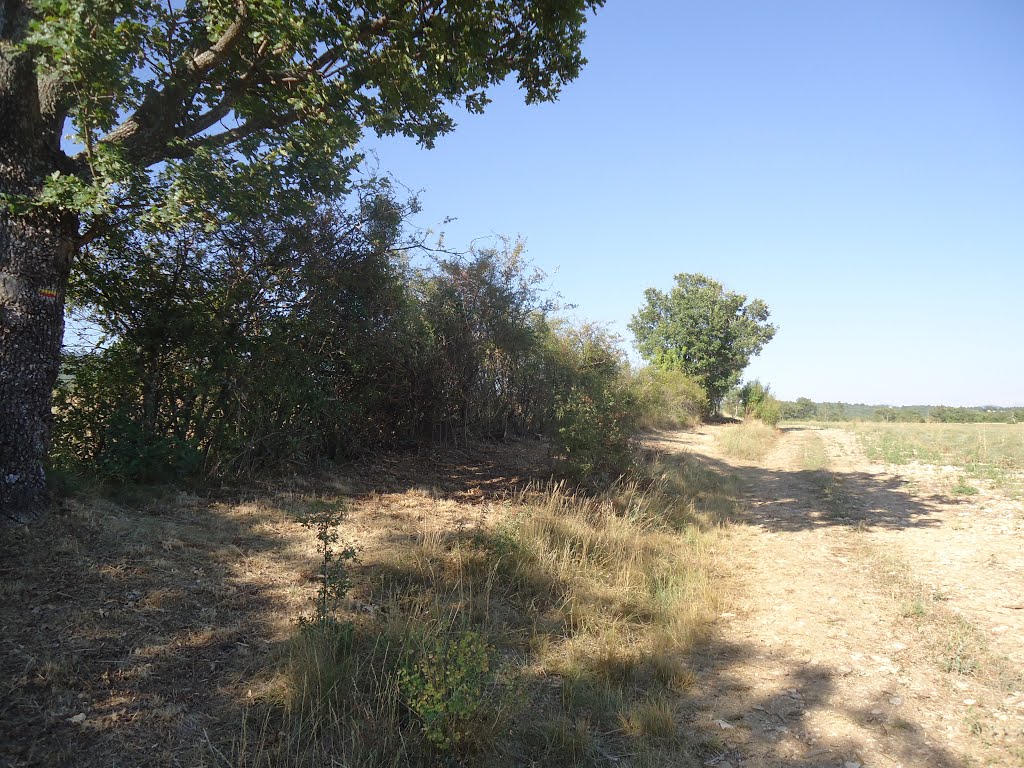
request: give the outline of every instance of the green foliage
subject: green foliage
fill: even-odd
[[[459,749],[469,738],[476,719],[487,702],[493,683],[491,668],[492,649],[480,634],[472,630],[425,636],[417,653],[408,658],[398,672],[399,689],[407,706],[421,720],[424,736],[434,746],[447,751]]]
[[[817,416],[817,406],[813,401],[805,397],[800,397],[794,402],[780,401],[780,413],[782,419],[801,420],[799,421],[814,420]]]
[[[57,394],[54,462],[61,469],[84,467],[122,479],[249,474],[270,467],[311,464],[414,443],[543,434],[551,437],[563,471],[578,481],[598,483],[621,474],[630,465],[629,442],[654,384],[641,386],[630,376],[616,339],[593,326],[577,326],[548,319],[556,305],[544,292],[544,276],[526,261],[522,243],[510,241],[412,267],[401,253],[418,244],[404,235],[404,221],[416,202],[398,203],[386,181],[363,185],[354,204],[325,206],[304,216],[284,216],[272,208],[260,217],[207,229],[197,226],[143,236],[129,232],[101,239],[90,248],[70,295],[78,315],[106,336],[99,349],[68,359]],[[685,418],[700,398],[694,384],[678,374],[658,374],[660,397]]]
[[[681,371],[701,383],[706,391],[713,410],[719,411],[725,394],[736,384],[750,360],[773,338],[776,329],[768,322],[769,310],[766,304],[757,298],[748,303],[746,296],[726,291],[721,284],[703,275],[683,273],[675,276],[675,286],[667,293],[652,288],[645,291],[646,303],[633,317],[629,325],[641,355],[658,368]]]
[[[845,403],[838,402],[836,403],[826,402],[828,403],[821,403],[817,405],[817,419],[829,422],[837,422],[846,421],[850,419]]]
[[[488,90],[513,75],[529,103],[553,100],[585,63],[580,51],[587,13],[603,6],[603,0],[502,0],[482,5],[474,0],[453,0],[424,9],[399,0],[291,4],[273,0],[254,4],[199,0],[173,4],[110,0],[37,0],[30,5],[30,23],[13,41],[68,111],[76,144],[84,149],[69,164],[76,177],[56,177],[46,184],[45,201],[99,220],[112,210],[132,210],[138,221],[152,223],[201,218],[212,202],[241,218],[259,211],[267,203],[303,209],[314,195],[338,195],[349,181],[355,148],[366,129],[380,135],[406,135],[427,146],[454,128],[451,105],[480,113],[488,102]]]
[[[413,431],[414,412],[403,404],[417,401],[409,368],[417,359],[416,316],[406,287],[403,266],[394,255],[403,219],[416,206],[396,202],[385,182],[368,183],[352,206],[331,205],[303,217],[279,217],[273,208],[262,217],[223,225],[211,231],[196,225],[168,233],[137,234],[130,231],[97,241],[83,257],[80,273],[69,294],[76,314],[106,338],[97,350],[70,359],[58,388],[54,431],[58,463],[88,464],[104,472],[122,462],[107,455],[122,443],[139,447],[168,441],[188,448],[187,462],[178,461],[167,469],[180,475],[201,469],[207,474],[250,472],[282,460],[310,462],[345,455]],[[110,440],[113,434],[138,436],[139,440]],[[153,474],[144,464],[135,475]]]
[[[961,477],[955,485],[951,488],[951,492],[955,495],[976,495],[980,492],[978,488],[970,485],[965,478]]]
[[[659,369],[649,365],[635,374],[635,384],[638,388],[642,412],[640,424],[646,428],[674,429],[694,427],[710,412],[706,393],[700,384],[680,371]]]
[[[550,335],[548,351],[554,406],[552,437],[562,473],[578,482],[602,486],[629,470],[632,459],[629,440],[635,432],[643,410],[641,394],[629,376],[624,358],[616,343],[617,339],[596,325],[569,326],[563,325]]]
[[[880,406],[855,403],[815,403],[807,398],[800,398],[794,402],[782,402],[783,418],[804,420],[815,419],[826,421],[842,421],[847,420],[898,423],[1018,423],[1024,419],[1024,409],[994,406],[974,407],[925,406]]]
[[[541,431],[546,414],[550,412],[552,397],[541,390],[545,375],[545,343],[550,330],[545,318],[557,305],[542,295],[545,275],[525,261],[523,241],[500,240],[500,248],[472,249],[467,256],[439,260],[430,271],[420,270],[411,284],[423,323],[422,330],[430,357],[429,376],[432,399],[429,415],[432,434],[437,439],[458,440],[473,436],[501,437],[531,431]]]
[[[781,418],[781,407],[779,401],[772,395],[768,386],[763,384],[758,380],[754,380],[743,385],[739,390],[739,402],[745,418],[755,418],[771,426],[776,426]]]
[[[56,390],[53,410],[55,441],[50,460],[55,466],[72,470],[85,467],[92,474],[122,482],[161,483],[178,482],[194,474],[202,464],[202,456],[197,445],[186,435],[148,429],[128,404],[132,399],[141,404],[143,387],[137,379],[123,346],[114,346],[105,357],[86,355],[65,355],[63,376]]]

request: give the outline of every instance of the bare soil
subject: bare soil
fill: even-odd
[[[705,764],[722,768],[804,766],[885,767],[1024,766],[1024,511],[1019,503],[986,486],[975,496],[956,497],[948,492],[957,469],[916,465],[897,467],[872,464],[864,456],[854,435],[839,429],[785,428],[766,459],[756,464],[729,459],[719,451],[714,434],[724,427],[708,426],[696,432],[663,434],[652,443],[661,450],[688,451],[717,471],[739,475],[750,496],[746,516],[732,528],[727,544],[738,595],[735,606],[723,613],[700,662],[697,722],[717,738],[721,748]]]

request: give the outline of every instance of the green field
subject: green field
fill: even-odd
[[[1019,493],[1024,485],[1024,424],[928,424],[902,423],[858,423],[848,425],[859,437],[869,458],[895,464],[921,463],[962,467],[969,476],[993,481],[997,487]]]

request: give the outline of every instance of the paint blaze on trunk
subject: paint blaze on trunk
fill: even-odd
[[[0,206],[0,522],[25,522],[38,518],[45,506],[44,466],[49,446],[51,397],[58,370],[63,327],[63,298],[78,231],[75,217],[38,208],[29,214],[11,214],[6,204]],[[52,127],[41,109],[38,88],[30,60],[11,44],[5,28],[0,39],[0,114],[4,123],[0,131],[0,194],[6,196],[32,196],[40,191],[44,179],[58,167],[60,155],[52,140]]]

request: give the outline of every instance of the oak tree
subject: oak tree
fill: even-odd
[[[585,16],[604,0],[17,0],[0,0],[0,518],[26,522],[44,507],[44,461],[48,449],[51,394],[59,366],[65,292],[77,250],[127,210],[138,229],[173,227],[185,218],[209,216],[212,209],[240,217],[270,201],[282,206],[343,190],[356,160],[354,149],[364,131],[410,136],[427,147],[454,127],[453,104],[478,113],[488,103],[488,89],[513,75],[529,103],[551,100],[581,71]]]

